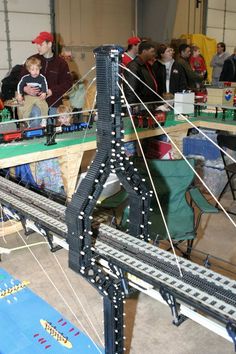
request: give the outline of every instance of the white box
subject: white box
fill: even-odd
[[[192,91],[191,93],[175,93],[174,100],[174,113],[177,114],[189,114],[194,113],[194,103],[195,95]]]
[[[104,185],[104,188],[99,198],[100,202],[101,201],[117,193],[121,190],[121,187],[120,182],[116,174],[112,173],[111,173],[108,178]],[[85,172],[81,174],[79,180],[79,185],[83,178],[86,176],[87,172]]]

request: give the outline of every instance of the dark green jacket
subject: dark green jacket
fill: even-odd
[[[194,71],[193,71],[190,65],[188,60],[181,57],[179,57],[177,61],[182,67],[185,74],[186,79],[188,88],[189,89],[193,90],[194,89],[197,87],[197,84],[200,84],[204,79],[205,78]]]

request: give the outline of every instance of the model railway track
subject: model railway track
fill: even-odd
[[[180,265],[183,276],[181,278],[174,255],[124,233],[102,224],[99,230],[99,239],[96,243],[96,253],[109,262],[119,265],[120,267],[157,287],[163,286],[168,287],[170,291],[175,293],[177,297],[182,299],[187,297],[200,307],[206,307],[211,311],[215,312],[221,317],[222,315],[226,322],[230,319],[236,322],[236,282],[215,272],[181,258],[179,260]]]
[[[4,205],[16,211],[20,214],[32,220],[46,229],[51,231],[57,234],[62,237],[67,238],[67,227],[64,221],[65,219],[65,207],[51,200],[25,188],[1,177],[0,178],[0,202]]]
[[[155,287],[159,288],[162,286],[168,289],[184,302],[191,305],[194,303],[196,307],[205,310],[214,317],[225,323],[230,320],[236,323],[236,282],[230,279],[185,259],[179,258],[179,262],[183,276],[181,278],[174,256],[170,253],[124,233],[109,226],[102,224],[100,226],[98,239],[95,244],[95,253],[109,262],[144,280]],[[10,207],[41,225],[52,232],[64,238],[67,238],[67,226],[65,223],[65,207],[12,182],[0,177],[0,202],[4,205]]]
[[[46,211],[50,215],[54,217],[59,218],[59,220],[64,221],[65,219],[65,211],[66,207],[55,202],[20,185],[13,182],[5,178],[0,176],[0,189],[6,193],[13,196],[18,199],[26,202],[30,205],[42,211]]]

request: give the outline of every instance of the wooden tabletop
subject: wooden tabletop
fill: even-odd
[[[32,140],[0,145],[0,168],[12,167],[23,164],[44,160],[74,153],[96,149],[96,137],[95,132],[90,132],[94,134],[84,139],[74,134],[72,138],[61,139],[59,134],[56,138],[57,144],[50,146],[45,146],[45,139],[36,139]],[[196,126],[200,128],[205,128],[223,131],[227,131],[231,133],[236,133],[236,121],[224,121],[220,119],[215,119],[206,117],[202,117],[198,119],[191,119],[192,125],[187,122],[169,122],[169,126],[165,126],[160,128],[148,129],[137,128],[139,140],[164,134],[164,132],[169,133],[175,133],[177,134],[188,130]],[[125,131],[125,142],[130,141],[137,140],[136,134],[131,128]]]

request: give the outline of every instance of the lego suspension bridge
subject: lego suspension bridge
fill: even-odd
[[[129,275],[135,276],[154,288],[169,305],[173,316],[173,324],[178,325],[186,318],[181,309],[189,310],[189,318],[191,311],[201,317],[205,316],[213,328],[219,325],[234,344],[236,339],[236,282],[226,277],[190,261],[179,257],[179,265],[174,255],[148,243],[148,226],[150,202],[151,195],[144,182],[125,154],[123,143],[124,133],[123,129],[121,93],[119,88],[120,54],[119,48],[114,46],[102,46],[95,50],[97,74],[97,105],[98,111],[97,134],[97,152],[94,160],[67,207],[61,205],[29,190],[25,194],[25,188],[5,179],[0,176],[0,200],[4,211],[22,222],[26,231],[33,229],[48,239],[52,250],[58,249],[53,244],[61,245],[69,250],[69,267],[82,276],[97,289],[103,297],[104,309],[105,354],[120,354],[124,352],[124,317],[123,310],[125,297],[129,290]],[[111,172],[115,172],[124,188],[129,193],[130,211],[130,222],[129,235],[107,225],[101,224],[98,231],[94,232],[93,225],[93,212],[106,181]]]

